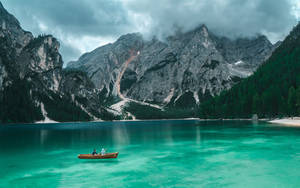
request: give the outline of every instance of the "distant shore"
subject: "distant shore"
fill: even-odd
[[[116,120],[108,121],[98,120],[90,121],[82,122],[84,121],[74,122],[59,122],[48,119],[40,121],[34,122],[33,124],[47,124],[66,123],[80,123],[99,122],[127,122],[146,121],[162,121],[167,120],[171,121],[178,120],[189,120],[204,121],[202,122],[209,121],[252,121],[254,120],[245,118],[227,119],[210,119],[190,118],[181,118],[179,119],[145,119],[125,120]],[[274,120],[266,119],[258,119],[258,121],[264,121],[269,123],[285,125],[286,126],[293,126],[300,127],[300,117],[292,117],[294,118],[290,118],[272,119]],[[31,124],[33,123],[22,123],[25,124]]]
[[[292,118],[287,118],[277,119],[269,121],[268,121],[269,123],[280,124],[288,126],[295,126],[300,127],[300,117],[294,117]]]
[[[209,119],[191,118],[180,118],[176,119],[136,119],[132,120],[128,119],[124,120],[113,120],[109,121],[101,120],[83,121],[79,121],[71,122],[73,121],[67,122],[60,122],[49,119],[45,120],[37,121],[33,123],[33,124],[48,124],[65,123],[83,123],[108,122],[130,122],[147,121],[174,121],[187,120],[204,121],[202,122],[209,121],[249,121],[253,120],[251,118],[247,119],[246,118],[228,119]],[[23,123],[26,124],[32,124],[32,123]],[[264,119],[263,121],[265,121]]]

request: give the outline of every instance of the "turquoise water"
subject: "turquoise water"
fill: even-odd
[[[0,126],[0,187],[134,187],[268,187],[300,187],[300,128],[286,127],[262,123],[255,123],[238,121],[226,122],[168,121],[143,121],[139,122],[114,122],[92,123],[73,123],[41,125],[18,125]],[[101,147],[107,148],[109,152],[120,151],[118,159],[98,160],[81,160],[76,157],[80,153],[90,153],[95,146],[99,151]]]

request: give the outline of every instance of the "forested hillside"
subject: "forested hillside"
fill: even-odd
[[[266,117],[295,116],[300,114],[300,22],[292,31],[279,47],[275,50],[270,58],[251,76],[245,79],[228,91],[224,91],[219,95],[205,102],[200,106],[199,115],[202,118],[234,118],[251,117],[252,114],[258,114],[259,118]]]
[[[52,120],[61,122],[70,121],[86,121],[102,119],[105,120],[119,119],[105,107],[99,99],[102,95],[83,71],[63,70],[63,61],[59,51],[60,45],[57,39],[50,35],[42,35],[35,37],[29,32],[22,29],[19,22],[14,16],[7,12],[0,2],[0,84],[0,123],[30,123],[40,121]]]

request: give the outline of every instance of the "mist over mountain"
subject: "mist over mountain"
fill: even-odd
[[[243,1],[231,0],[184,0],[180,1],[168,0],[161,1],[153,0],[113,0],[109,1],[103,0],[77,0],[51,1],[27,0],[26,3],[22,3],[18,0],[2,0],[4,6],[19,19],[25,29],[32,31],[35,36],[43,33],[47,33],[57,37],[61,44],[61,51],[64,61],[76,60],[82,54],[105,44],[113,42],[123,34],[137,32],[142,33],[145,38],[151,39],[154,35],[161,40],[165,40],[169,36],[175,34],[179,28],[182,32],[187,32],[193,30],[204,23],[211,31],[219,36],[225,36],[233,39],[237,38],[254,37],[258,34],[266,35],[273,44],[285,37],[299,19],[299,4],[297,0],[278,0],[275,4],[273,0],[247,0]]]
[[[116,104],[110,107],[120,112],[120,104],[123,108],[129,102],[140,102],[150,104],[156,104],[162,107],[192,108],[203,102],[209,97],[218,94],[222,91],[230,88],[244,78],[249,76],[270,56],[272,52],[277,46],[273,46],[265,36],[261,35],[251,38],[239,38],[234,40],[226,37],[221,37],[210,32],[206,26],[202,25],[192,31],[183,33],[179,32],[163,41],[156,38],[150,40],[144,39],[142,35],[138,33],[127,34],[122,36],[114,43],[103,46],[81,56],[78,61],[69,62],[67,69],[78,69],[86,72],[96,87],[104,93],[106,98],[115,98]],[[117,99],[122,100],[119,103]]]
[[[300,23],[297,24],[286,38],[265,63],[261,65],[255,73],[238,84],[228,91],[224,91],[216,97],[206,101],[200,106],[199,116],[202,118],[242,118],[240,117],[248,118],[252,116],[252,114],[256,114],[261,118],[267,118],[293,116],[298,116],[300,113],[300,35]]]
[[[1,108],[0,117],[2,122],[64,121],[85,121],[96,120],[166,118],[197,117],[196,112],[200,105],[223,92],[231,88],[253,74],[271,56],[275,49],[282,46],[280,42],[273,45],[265,35],[260,34],[244,37],[226,37],[203,24],[196,26],[186,27],[175,26],[169,27],[171,32],[164,31],[162,36],[158,28],[149,39],[144,33],[131,33],[123,35],[113,42],[99,47],[83,55],[76,61],[71,61],[65,70],[63,67],[64,62],[60,50],[60,42],[53,35],[41,35],[34,37],[32,33],[22,29],[19,22],[12,14],[8,13],[0,2],[0,104]],[[182,6],[191,6],[194,4],[182,4]],[[75,24],[76,20],[72,20],[70,24]],[[41,21],[41,27],[47,28]],[[78,36],[82,33],[78,29]],[[77,41],[78,47],[82,43]],[[133,3],[128,1],[126,5]],[[69,28],[65,28],[67,34]],[[49,1],[47,5],[52,5]]]
[[[100,118],[104,119],[109,118],[104,107],[100,103],[99,94],[89,79],[83,72],[77,71],[66,71],[62,69],[63,63],[59,50],[60,45],[56,38],[50,35],[42,35],[35,38],[31,33],[22,29],[17,19],[12,15],[6,11],[0,1],[0,102],[0,121],[5,123],[47,121],[51,120],[60,121],[85,121],[94,120]]]

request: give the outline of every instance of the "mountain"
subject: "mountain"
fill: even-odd
[[[10,123],[17,122],[30,122],[41,121],[51,119],[57,121],[83,121],[100,119],[115,119],[114,115],[108,112],[100,103],[98,99],[101,94],[87,76],[84,72],[69,70],[67,71],[62,69],[63,62],[59,50],[60,43],[53,36],[49,35],[40,36],[36,38],[29,32],[23,30],[20,25],[17,19],[6,11],[0,1],[0,103],[0,122]]]
[[[62,69],[63,61],[59,49],[60,44],[57,39],[50,35],[43,35],[35,37],[29,32],[22,29],[17,19],[6,11],[0,2],[0,122],[9,123],[21,122],[25,123],[54,120],[58,122],[124,119],[135,118],[142,119],[165,118],[194,117],[198,116],[199,104],[203,104],[200,109],[200,114],[205,115],[201,110],[210,101],[212,96],[218,95],[223,91],[228,90],[252,74],[272,53],[280,44],[272,45],[265,36],[259,35],[252,38],[245,38],[231,39],[215,35],[204,25],[185,33],[179,31],[174,35],[162,40],[155,38],[151,40],[146,40],[138,33],[123,35],[114,43],[103,46],[81,56],[78,61],[70,62],[66,69]],[[294,101],[295,94],[291,94],[290,101]],[[291,89],[291,93],[297,92]]]
[[[210,96],[218,95],[222,90],[227,90],[244,78],[250,76],[271,54],[276,47],[272,45],[266,37],[261,35],[251,38],[230,39],[225,37],[218,36],[209,31],[205,24],[193,30],[185,33],[179,32],[163,41],[157,39],[147,40],[143,39],[142,35],[138,33],[129,34],[121,36],[117,41],[112,44],[108,44],[83,55],[76,61],[68,63],[67,68],[83,70],[89,77],[98,89],[105,93],[105,97],[110,99],[112,103],[121,102],[111,107],[120,111],[120,107],[126,103],[131,102],[143,105],[147,104],[155,108],[192,108],[206,100]]]
[[[224,91],[218,96],[203,103],[200,107],[199,117],[203,118],[237,118],[244,117],[249,118],[253,114],[258,114],[259,117],[295,116],[300,114],[300,22],[273,53],[271,57],[251,76],[241,82],[228,91]]]

